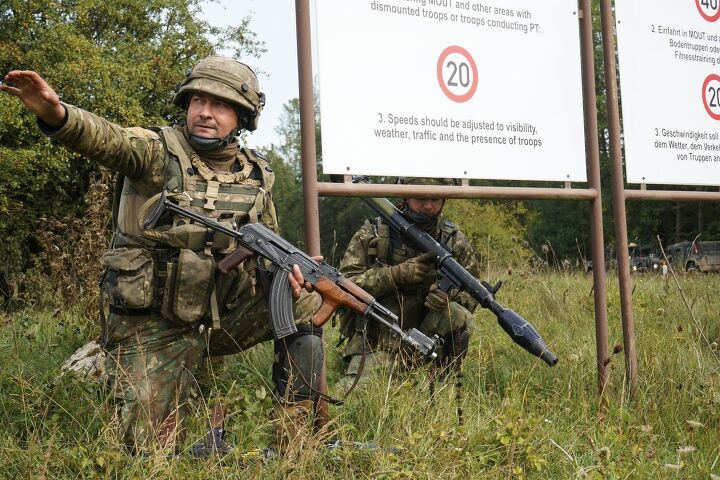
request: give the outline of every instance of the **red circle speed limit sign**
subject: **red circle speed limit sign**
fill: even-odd
[[[443,50],[438,59],[437,66],[437,79],[444,94],[451,100],[460,103],[466,102],[475,94],[478,84],[478,74],[477,67],[473,58],[467,50],[459,46],[450,46]]]
[[[704,80],[702,91],[702,97],[704,106],[708,114],[715,120],[720,120],[720,75],[715,74],[711,74]]]
[[[717,21],[720,17],[720,0],[695,0],[696,5],[702,17],[709,22],[713,22]]]

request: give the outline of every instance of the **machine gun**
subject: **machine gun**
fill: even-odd
[[[478,301],[481,307],[488,309],[496,316],[500,325],[513,341],[532,354],[540,358],[550,366],[554,366],[558,361],[557,357],[548,349],[543,339],[532,325],[520,315],[513,311],[505,308],[496,301],[493,295],[499,286],[493,289],[492,293],[453,258],[452,254],[429,234],[410,221],[386,198],[362,198],[366,203],[381,216],[388,225],[411,245],[421,252],[431,252],[435,255],[435,259],[438,269],[438,288],[446,293],[454,289],[464,290]]]
[[[435,350],[439,337],[430,338],[414,328],[406,332],[400,328],[398,316],[379,303],[367,292],[346,278],[335,268],[324,262],[319,262],[261,224],[256,223],[243,225],[236,229],[230,228],[214,220],[179,206],[167,198],[166,192],[162,192],[159,199],[143,223],[145,230],[154,228],[161,216],[167,211],[173,212],[215,231],[237,240],[238,247],[218,262],[217,269],[226,274],[251,256],[257,256],[267,260],[267,270],[273,274],[269,295],[269,305],[271,325],[275,336],[280,339],[297,332],[294,320],[292,291],[288,281],[288,274],[292,272],[294,265],[298,265],[303,276],[322,297],[322,304],[311,319],[315,327],[323,326],[339,306],[347,307],[363,317],[371,318],[390,329],[424,358],[431,361],[437,357]]]

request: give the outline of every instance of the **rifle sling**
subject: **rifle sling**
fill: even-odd
[[[367,343],[367,321],[366,326],[362,331],[363,337],[361,357],[357,372],[353,382],[349,388],[344,394],[341,400],[343,403],[350,394],[355,388],[359,382],[361,376],[364,369],[367,353],[366,347]]]
[[[112,208],[112,225],[113,233],[118,232],[118,221],[120,201],[124,186],[125,176],[119,173],[114,186],[114,192]]]

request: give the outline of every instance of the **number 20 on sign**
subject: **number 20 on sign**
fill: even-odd
[[[715,120],[720,120],[720,75],[715,74],[711,74],[704,80],[702,91],[702,98],[704,106],[708,114]]]
[[[445,96],[451,100],[458,103],[462,103],[471,99],[477,90],[478,82],[478,72],[476,64],[470,53],[465,49],[459,46],[456,45],[448,47],[442,51],[438,59],[437,66],[437,78],[441,89]]]

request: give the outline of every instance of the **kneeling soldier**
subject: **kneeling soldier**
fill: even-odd
[[[380,217],[367,222],[357,231],[346,249],[340,268],[342,273],[398,315],[403,329],[416,328],[428,336],[439,335],[444,343],[437,360],[443,374],[450,367],[459,371],[461,362],[467,351],[470,335],[470,327],[476,302],[467,292],[450,296],[437,288],[437,273],[432,264],[434,257],[426,255],[403,243],[401,238],[384,223]],[[340,383],[347,389],[354,384],[358,375],[364,376],[375,369],[389,366],[401,352],[397,339],[391,336],[386,328],[372,323],[366,325],[364,320],[352,314],[345,314],[341,319],[341,334],[349,339],[343,351],[346,367],[345,376]],[[441,213],[445,199],[406,198],[399,206],[404,215],[449,249],[460,264],[477,277],[477,267],[472,246],[462,232]],[[429,185],[453,185],[450,179],[401,178],[397,181],[402,184]]]
[[[276,232],[278,228],[272,193],[274,175],[267,161],[256,152],[239,145],[237,136],[241,130],[255,131],[265,100],[254,72],[246,65],[230,58],[214,56],[201,60],[178,87],[172,102],[187,111],[185,124],[159,128],[124,128],[74,106],[62,103],[54,90],[34,71],[12,71],[0,89],[19,98],[37,117],[41,130],[55,141],[123,175],[114,208],[115,228],[111,247],[103,256],[102,294],[108,314],[101,314],[103,346],[107,352],[106,368],[117,402],[121,422],[121,437],[131,451],[146,447],[157,438],[160,445],[174,448],[187,410],[188,394],[196,373],[206,357],[236,353],[273,338],[268,321],[268,307],[255,263],[248,260],[227,275],[220,275],[215,264],[234,248],[232,240],[177,216],[168,216],[160,228],[145,232],[142,219],[157,195],[165,189],[180,199],[185,207],[230,226],[259,221]],[[310,412],[317,397],[318,380],[323,362],[322,331],[311,326],[310,317],[319,304],[319,297],[300,289],[305,282],[298,269],[288,280],[297,299],[294,312],[299,332],[275,343],[276,418],[278,447],[284,447]]]

